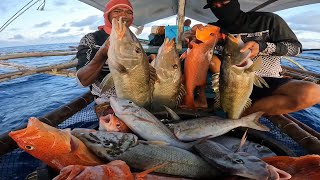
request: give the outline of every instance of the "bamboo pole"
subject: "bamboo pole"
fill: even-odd
[[[74,55],[78,52],[76,51],[51,51],[49,52],[36,52],[20,53],[15,53],[13,54],[0,56],[0,60],[4,60],[20,58],[35,57],[53,56],[59,56]]]
[[[291,120],[287,118],[282,115],[273,115],[275,116],[271,116],[267,117],[272,123],[276,125],[279,129],[290,137],[295,141],[301,146],[303,147],[310,153],[320,154],[320,140],[316,137],[307,132]]]
[[[184,28],[184,24],[185,10],[186,0],[179,0],[178,9],[177,21],[178,27],[178,38],[176,48],[177,46],[177,50],[181,50],[182,48],[182,36]]]
[[[93,101],[93,97],[91,93],[87,91],[87,93],[67,104],[62,106],[55,110],[39,118],[39,120],[51,126],[55,127],[76,113],[84,108]],[[10,138],[8,134],[10,131],[0,135],[0,156],[1,156],[17,148],[18,147],[15,141]],[[25,124],[20,126],[13,130],[13,131],[25,128],[27,126],[27,122]]]
[[[0,76],[0,82],[7,81],[5,80],[10,80],[21,77],[38,73],[43,72],[52,71],[52,69],[56,69],[58,70],[62,69],[66,69],[74,67],[77,65],[77,60],[73,60],[66,63],[59,64],[55,65],[47,66],[34,69],[31,69],[14,72],[10,73],[2,74]]]

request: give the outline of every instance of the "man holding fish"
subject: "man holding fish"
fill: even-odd
[[[110,71],[107,62],[108,57],[109,41],[108,37],[110,36],[112,25],[111,21],[114,18],[118,20],[121,16],[127,27],[128,27],[132,24],[133,20],[133,9],[131,3],[127,0],[110,0],[106,5],[104,13],[104,20],[105,24],[98,27],[98,31],[85,35],[81,40],[78,49],[77,56],[78,60],[77,71],[77,79],[79,84],[83,86],[90,86],[91,91],[94,96],[99,97],[105,97],[96,99],[96,102],[99,103],[99,100],[107,99],[111,96],[115,96],[115,91],[113,88],[106,92],[102,93],[101,91],[100,84],[103,79]]]
[[[209,8],[212,12],[219,20],[213,24],[220,27],[223,32],[227,32],[233,35],[239,35],[241,39],[245,44],[240,48],[240,53],[249,53],[247,58],[251,58],[254,62],[261,58],[262,62],[260,70],[255,69],[255,74],[262,78],[270,88],[264,87],[265,88],[254,87],[250,98],[253,103],[250,107],[245,110],[242,115],[246,115],[260,111],[264,112],[268,115],[275,115],[295,112],[314,105],[320,102],[320,86],[314,83],[284,78],[279,74],[282,70],[280,62],[282,56],[297,56],[302,50],[302,46],[293,32],[282,18],[275,14],[267,12],[243,12],[240,8],[239,0],[207,0],[207,4],[203,7],[205,9]],[[248,67],[253,63],[247,65],[248,61],[243,60],[243,63],[234,65],[239,68]],[[192,29],[202,29],[203,25],[197,25]]]

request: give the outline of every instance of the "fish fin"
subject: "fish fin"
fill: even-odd
[[[168,107],[164,105],[163,105],[166,110],[170,115],[174,121],[180,121],[181,119],[178,115],[178,114],[173,111],[173,110]]]
[[[212,88],[215,93],[219,92],[219,81],[220,73],[219,72],[217,73],[212,74]]]
[[[235,67],[231,67],[233,72],[237,74],[237,75],[241,75],[242,74],[246,71],[248,70],[243,71],[242,69],[239,69]]]
[[[254,80],[254,85],[256,85],[258,87],[263,88],[262,83],[265,87],[269,88],[269,85],[267,83],[262,77],[255,75]]]
[[[109,67],[110,66],[111,66],[116,70],[121,73],[127,73],[128,72],[126,68],[121,64],[117,62],[112,60],[108,60]]]
[[[245,71],[252,72],[253,72],[261,69],[262,67],[262,58],[260,55],[257,60],[253,62],[253,64]]]
[[[240,152],[242,147],[243,147],[247,139],[247,134],[248,128],[247,128],[241,139],[238,149],[234,152]]]
[[[136,174],[135,176],[135,180],[143,179],[146,175],[156,170],[161,168],[166,165],[170,163],[166,162],[162,164],[161,164],[146,170]]]
[[[139,143],[150,145],[154,145],[165,146],[171,145],[170,144],[164,141],[150,141],[138,140]]]
[[[150,68],[150,86],[153,87],[155,82],[157,79],[156,69],[152,66],[150,64],[149,68],[150,66],[149,70]]]
[[[182,61],[182,60],[186,59],[187,55],[188,52],[186,51],[183,53],[182,54],[179,59]]]
[[[249,108],[250,106],[251,108],[252,102],[252,101],[249,97],[243,109],[243,111]]]
[[[100,84],[99,88],[101,89],[101,93],[107,92],[108,90],[114,87],[114,83],[111,73],[108,74],[108,75],[104,77],[104,78]]]
[[[179,93],[176,99],[176,107],[178,107],[181,103],[183,99],[183,98],[186,94],[186,90],[184,85],[182,83],[180,87]]]
[[[253,113],[249,115],[245,116],[240,119],[241,120],[243,121],[243,127],[247,127],[258,130],[263,131],[269,131],[269,128],[268,128],[259,122],[259,118],[265,113],[263,112],[255,112],[257,113]]]

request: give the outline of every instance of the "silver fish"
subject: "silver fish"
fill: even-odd
[[[166,146],[160,145],[139,143],[138,138],[133,134],[116,132],[96,131],[98,132],[79,131],[72,133],[77,137],[83,141],[89,149],[93,151],[96,155],[108,161],[117,160],[123,160],[132,168],[142,170],[146,170],[161,164],[168,163],[164,166],[154,171],[157,172],[166,174],[196,178],[211,178],[218,177],[222,174],[215,169],[210,167],[210,165],[202,159],[192,153],[182,149],[170,146]]]
[[[240,53],[240,49],[242,48],[244,44],[240,37],[236,38],[229,34],[228,34],[226,38],[226,42],[223,51],[222,56],[221,73],[220,71],[219,85],[220,101],[223,111],[227,113],[228,118],[234,119],[238,119],[245,108],[250,107],[251,103],[250,97],[254,84],[262,88],[263,83],[267,88],[268,86],[264,79],[256,75],[255,76],[255,71],[260,69],[262,65],[262,59],[260,58],[254,62],[249,58],[250,50]]]
[[[194,143],[184,143],[178,140],[168,128],[159,120],[151,113],[144,108],[140,107],[131,101],[129,100],[114,97],[110,97],[110,104],[116,116],[120,118],[133,132],[141,137],[146,140],[151,141],[162,141],[168,143],[172,146],[179,147],[185,149],[191,149]]]
[[[268,128],[259,123],[259,119],[263,113],[261,112],[257,112],[241,118],[238,120],[224,119],[220,117],[216,116],[205,117],[192,120],[185,121],[173,125],[174,129],[174,134],[179,140],[188,141],[196,140],[201,138],[210,136],[211,137],[216,137],[224,134],[235,128],[240,127],[247,127],[255,129],[262,131],[268,131]]]
[[[164,110],[163,104],[164,105],[170,108],[175,108],[181,103],[182,99],[186,92],[182,83],[182,79],[181,64],[178,52],[177,52],[174,40],[169,41],[167,37],[164,42],[160,48],[159,47],[158,53],[156,59],[152,61],[151,65],[155,68],[157,76],[154,86],[153,96],[152,103],[152,111],[157,111]]]
[[[147,56],[142,47],[139,41],[136,37],[125,24],[121,17],[118,22],[115,18],[112,21],[112,28],[110,36],[110,46],[108,52],[108,62],[112,78],[108,77],[110,81],[103,80],[103,86],[108,86],[111,81],[113,80],[117,96],[117,97],[129,99],[139,105],[148,108],[150,107],[151,103],[153,85],[155,77],[155,70],[150,65]]]

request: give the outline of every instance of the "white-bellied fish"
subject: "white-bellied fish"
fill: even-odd
[[[194,143],[184,143],[177,139],[169,129],[159,120],[151,113],[147,110],[145,108],[141,107],[129,100],[119,98],[115,97],[110,97],[110,104],[116,116],[120,118],[134,133],[146,140],[151,141],[162,141],[167,143],[172,146],[179,147],[185,149],[190,149]]]
[[[247,127],[258,130],[263,131],[268,131],[268,128],[259,123],[259,119],[263,113],[261,112],[257,112],[241,118],[237,121],[230,119],[224,119],[220,117],[216,116],[211,116],[207,117],[199,118],[192,120],[185,121],[172,125],[174,129],[174,133],[176,137],[180,140],[185,141],[191,141],[210,136],[211,137],[216,137],[224,134],[235,128],[240,127]]]

